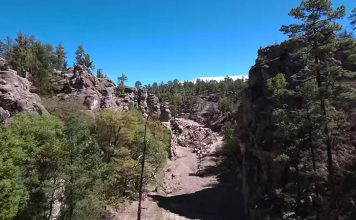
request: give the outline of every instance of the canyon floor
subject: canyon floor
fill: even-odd
[[[200,219],[213,220],[230,219],[243,220],[242,211],[242,204],[238,190],[235,185],[224,177],[224,170],[221,166],[222,158],[219,153],[223,143],[223,137],[219,134],[214,132],[191,120],[181,118],[176,120],[180,127],[184,129],[182,133],[177,137],[173,148],[175,152],[175,157],[168,161],[165,171],[163,184],[155,190],[149,191],[142,203],[142,219],[149,220],[169,220]],[[134,202],[115,217],[115,220],[132,220],[137,219],[137,208],[138,202]],[[191,136],[192,134],[200,137]]]

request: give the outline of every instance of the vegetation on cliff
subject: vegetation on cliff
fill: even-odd
[[[249,86],[244,92],[239,110],[238,125],[236,132],[237,148],[239,157],[237,165],[240,175],[245,204],[245,211],[251,219],[260,219],[268,216],[275,219],[298,219],[302,218],[323,219],[354,219],[356,211],[354,204],[354,191],[355,155],[354,135],[356,94],[355,90],[356,62],[354,58],[356,41],[351,34],[340,34],[342,26],[336,21],[345,16],[345,9],[342,5],[334,10],[330,0],[309,0],[303,1],[299,6],[291,10],[290,15],[299,21],[295,24],[281,27],[281,31],[289,35],[290,39],[282,44],[260,49],[258,58],[249,75]]]

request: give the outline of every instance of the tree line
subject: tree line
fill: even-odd
[[[172,81],[168,81],[167,83],[155,83],[144,86],[149,90],[150,93],[157,95],[162,103],[167,102],[170,104],[174,114],[184,113],[188,113],[193,112],[195,107],[202,97],[208,97],[216,94],[216,99],[215,101],[219,102],[219,109],[223,112],[229,112],[233,111],[233,107],[232,103],[237,103],[238,101],[239,94],[246,86],[246,80],[242,79],[238,79],[234,80],[227,76],[222,81],[218,81],[214,80],[206,81],[198,79],[195,82],[191,81],[187,81],[181,82],[176,79]],[[141,85],[140,82],[137,82],[138,85]]]
[[[55,47],[49,44],[45,44],[36,39],[36,37],[32,35],[28,36],[22,33],[18,33],[16,38],[14,40],[8,37],[3,41],[0,40],[0,56],[6,59],[11,69],[15,70],[20,76],[29,78],[37,89],[39,94],[44,95],[51,93],[51,79],[55,73],[55,71],[67,71],[70,66],[67,62],[67,54],[63,45],[59,44]],[[92,72],[95,70],[95,65],[90,55],[85,50],[83,45],[79,45],[75,52],[75,61],[72,66],[73,67],[79,66],[83,69]],[[100,78],[107,78],[102,69],[98,68],[96,75]]]

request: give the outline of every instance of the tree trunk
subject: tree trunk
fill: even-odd
[[[149,116],[147,116],[145,125],[144,136],[144,143],[143,154],[141,164],[140,182],[139,189],[139,198],[138,207],[137,216],[137,220],[141,220],[141,205],[142,199],[143,181],[144,169],[145,161],[147,146],[147,139],[146,141],[147,135],[147,125],[149,118]]]
[[[71,220],[73,216],[74,210],[74,197],[73,199],[74,191],[74,180],[73,163],[73,153],[72,151],[70,157],[71,173],[70,180],[69,203],[69,219]]]
[[[325,136],[325,140],[327,151],[327,161],[328,167],[327,165],[328,171],[328,178],[330,189],[331,189],[332,197],[335,198],[335,194],[334,175],[333,161],[332,154],[332,145],[331,141],[328,121],[327,114],[325,99],[323,95],[321,77],[320,71],[318,68],[317,73],[317,78],[316,76],[318,89],[319,94],[319,98],[322,116],[323,116],[323,129],[322,127]],[[319,64],[317,56],[315,59],[316,60],[316,64]]]
[[[319,96],[320,106],[323,119],[323,129],[322,127],[325,136],[325,140],[327,151],[327,156],[328,180],[332,195],[332,201],[335,201],[335,195],[334,174],[333,162],[332,153],[332,147],[330,135],[329,131],[329,127],[327,115],[326,105],[323,91],[322,90],[322,86],[321,73],[319,67],[319,58],[316,54],[314,57],[314,62],[316,66],[316,78]],[[313,48],[314,50],[318,49],[318,45],[316,35],[316,30],[314,30],[314,37]]]

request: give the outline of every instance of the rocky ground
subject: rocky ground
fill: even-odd
[[[186,119],[177,119],[175,124],[172,126],[174,135],[173,136],[174,157],[169,161],[165,170],[163,185],[155,190],[150,191],[145,198],[143,202],[142,219],[168,220],[181,219],[243,219],[241,209],[238,192],[231,183],[222,181],[219,168],[220,163],[222,158],[218,154],[219,149],[222,147],[223,139],[218,133],[213,132],[194,121]],[[115,220],[127,220],[136,219],[137,207],[137,202],[134,202],[123,211],[116,216]],[[169,123],[165,124],[170,127]]]

